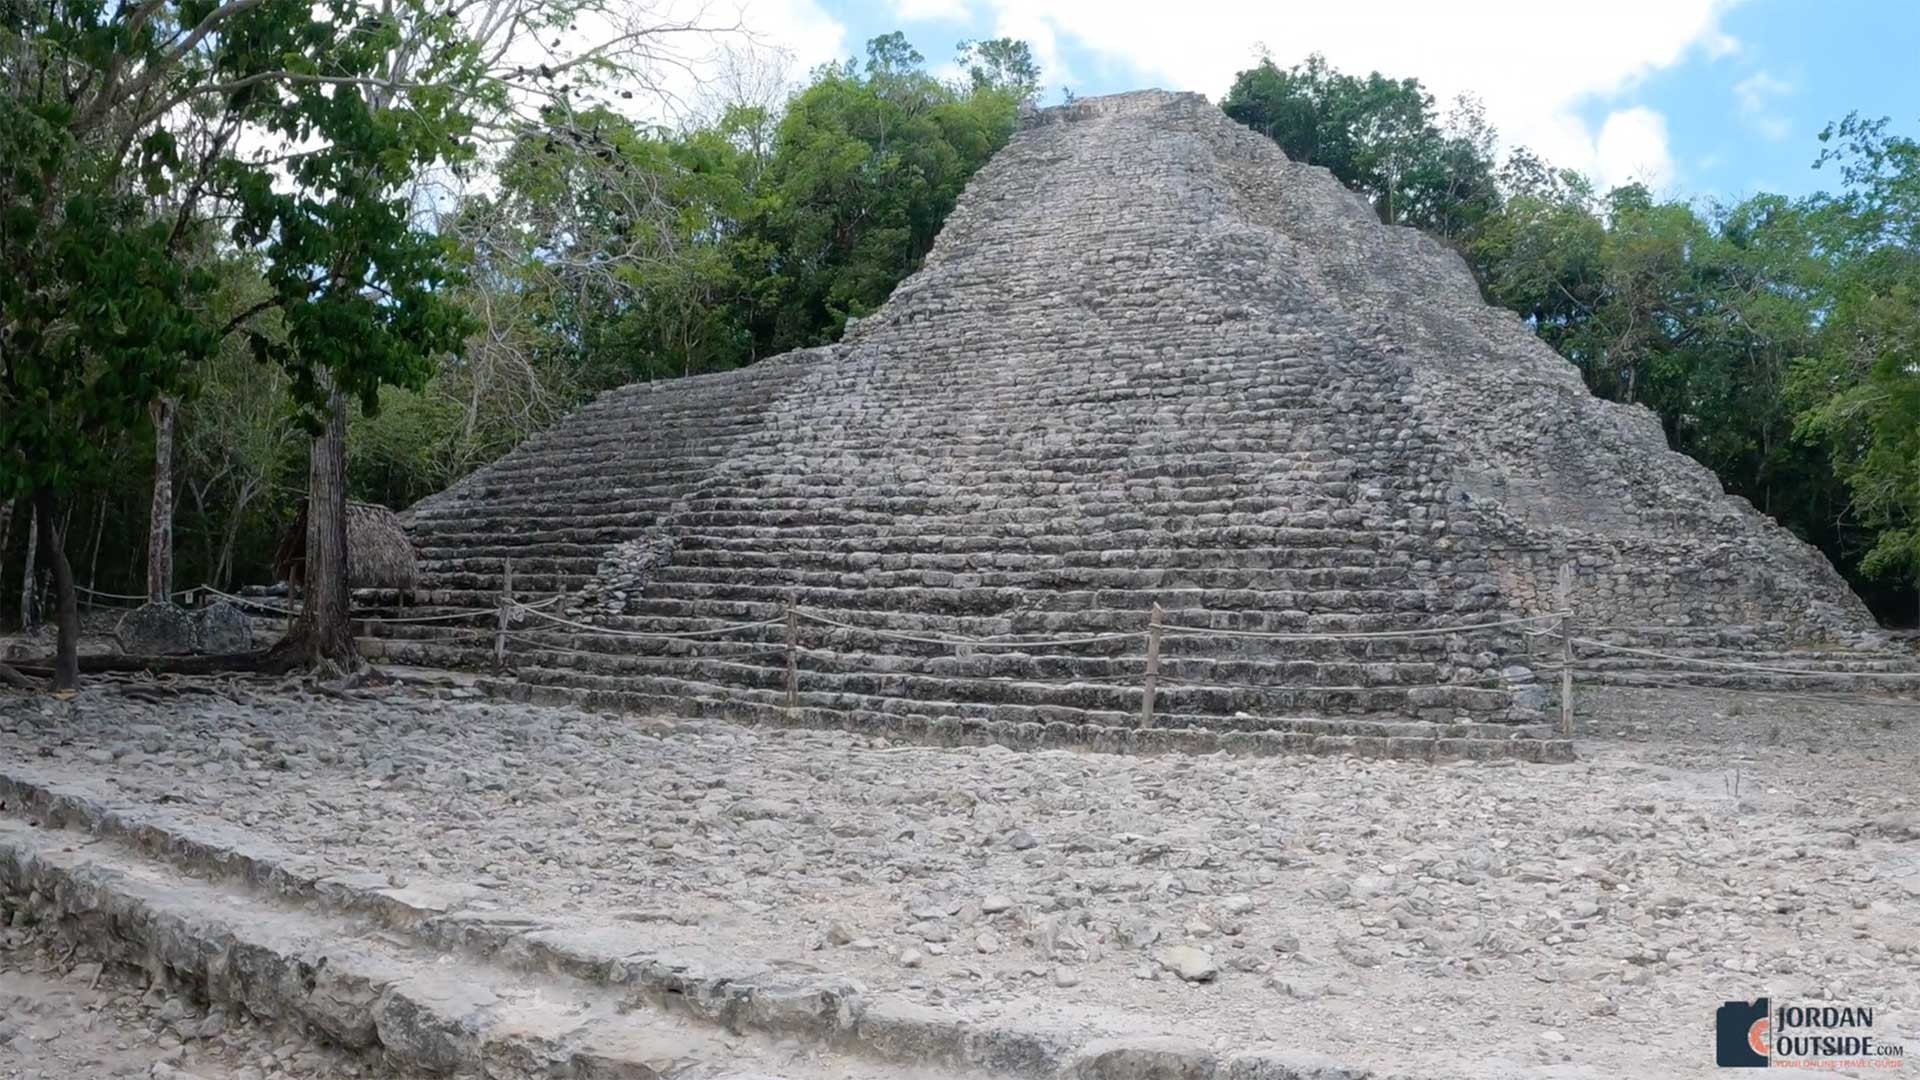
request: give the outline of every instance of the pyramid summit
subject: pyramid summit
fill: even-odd
[[[620,388],[409,514],[428,587],[449,602],[489,604],[510,559],[521,596],[563,591],[571,625],[535,620],[513,646],[522,686],[736,711],[784,702],[783,625],[713,639],[628,637],[779,620],[789,601],[805,609],[798,705],[855,715],[1125,725],[1140,718],[1144,628],[1156,603],[1170,629],[1154,716],[1168,726],[1239,731],[1295,716],[1495,721],[1538,717],[1524,620],[1568,607],[1588,627],[1761,627],[1780,641],[1851,641],[1874,629],[1867,611],[1823,556],[1724,490],[1709,471],[1668,447],[1653,413],[1593,398],[1575,370],[1510,313],[1486,305],[1458,254],[1412,229],[1382,225],[1364,200],[1194,95],[1145,90],[1043,110],[973,179],[922,268],[834,345],[786,354],[733,372]],[[970,651],[940,644],[957,637],[1032,639]],[[1489,624],[1488,630],[1421,636],[1418,631]]]

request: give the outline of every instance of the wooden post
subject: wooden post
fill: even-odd
[[[498,626],[495,645],[495,672],[504,670],[506,655],[506,648],[513,594],[513,579],[511,559],[505,559],[503,567],[503,584],[498,614]]]
[[[786,670],[785,679],[786,707],[790,715],[797,707],[797,621],[793,602],[790,597],[785,604],[785,648]]]
[[[1154,709],[1159,668],[1163,615],[1162,607],[1156,602],[1151,610],[1145,671],[1141,723],[1142,728],[1151,727]]]
[[[1570,616],[1562,616],[1561,627],[1563,642],[1560,709],[1561,717],[1561,731],[1563,736],[1571,738],[1574,733],[1572,696],[1573,692],[1573,632]]]
[[[1573,636],[1571,597],[1574,566],[1569,561],[1560,567],[1556,591],[1556,596],[1561,615],[1559,625],[1563,644],[1561,662],[1560,724],[1562,736],[1570,738],[1574,735],[1572,690]]]

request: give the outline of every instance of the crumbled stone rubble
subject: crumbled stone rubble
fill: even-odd
[[[313,698],[252,683],[158,685],[102,682],[73,702],[0,698],[0,765],[9,760],[125,798],[226,820],[340,869],[475,887],[482,909],[644,929],[650,940],[850,975],[872,989],[970,1018],[1178,1033],[1226,1048],[1269,1039],[1377,1068],[1423,1065],[1426,1075],[1516,1075],[1552,1065],[1604,1075],[1672,1075],[1664,1063],[1703,1060],[1703,1033],[1717,1002],[1760,993],[1874,1004],[1894,1034],[1920,1016],[1920,935],[1910,915],[1920,893],[1920,818],[1910,800],[1916,714],[1911,707],[1605,691],[1582,697],[1583,761],[1573,766],[1449,765],[1316,758],[1148,757],[919,748],[841,733],[620,720],[582,712],[400,694]]]
[[[675,545],[674,537],[649,529],[647,535],[615,545],[601,559],[594,578],[583,586],[567,610],[568,615],[604,614],[613,615],[624,614],[629,599],[638,599],[643,593],[647,582],[662,568],[670,564]]]

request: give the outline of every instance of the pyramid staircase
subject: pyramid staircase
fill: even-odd
[[[406,516],[421,561],[425,609],[473,617],[371,625],[367,649],[392,663],[491,667],[502,592],[543,608],[514,613],[497,690],[522,698],[979,741],[1565,758],[1568,744],[1552,736],[1560,603],[1543,580],[1560,564],[1583,567],[1571,603],[1593,623],[1715,621],[1748,628],[1587,637],[1661,657],[1581,647],[1581,676],[1622,681],[1726,654],[1758,666],[1894,671],[1908,661],[1868,638],[1866,612],[1817,554],[1733,499],[1636,412],[1594,401],[1561,361],[1508,317],[1481,305],[1458,258],[1410,230],[1380,227],[1356,199],[1193,97],[1150,93],[1095,100],[1044,114],[973,181],[922,269],[835,346],[797,351],[737,371],[617,389]],[[1837,631],[1867,649],[1807,648]],[[1727,667],[1716,678],[1796,678]]]
[[[518,597],[562,596],[553,609],[518,620],[508,649],[520,696],[744,718],[786,716],[787,608],[794,604],[797,706],[892,728],[939,719],[1121,730],[1141,728],[1151,608],[1164,611],[1152,727],[1205,732],[1288,732],[1320,740],[1330,752],[1356,738],[1525,738],[1539,733],[1491,723],[1535,718],[1512,703],[1530,639],[1525,624],[1447,635],[1434,627],[1503,621],[1488,593],[1444,593],[1412,569],[1442,553],[1417,529],[1382,531],[1349,505],[1354,479],[1337,442],[1286,454],[1287,479],[1255,499],[1229,479],[1238,455],[1171,444],[1150,460],[1096,444],[1056,458],[1044,481],[981,448],[978,483],[945,498],[888,485],[773,475],[741,479],[718,470],[749,446],[778,461],[781,435],[740,402],[764,400],[814,356],[605,395],[571,422],[492,469],[460,499],[419,507],[410,521],[431,603],[449,610],[497,607],[509,560]],[[369,651],[393,662],[480,667],[492,662],[491,614],[468,623],[383,624]],[[672,521],[672,561],[610,610],[580,606],[610,548],[653,534],[661,521]],[[881,445],[847,445],[843,459],[900,468]],[[1142,501],[1118,500],[1090,529],[1088,509],[1121,482]],[[706,638],[624,636],[703,633],[747,623],[750,627]],[[1017,639],[1028,643],[955,646],[953,639]],[[1014,415],[1021,405],[1011,391],[996,406]],[[1310,639],[1253,637],[1248,634],[1327,635]],[[1105,462],[1129,462],[1121,480]]]

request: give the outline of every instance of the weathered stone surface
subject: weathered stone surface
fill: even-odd
[[[196,651],[213,655],[228,655],[252,651],[253,645],[251,622],[245,612],[231,603],[220,601],[201,608],[193,614]]]
[[[130,655],[151,656],[188,654],[195,651],[197,635],[193,613],[171,603],[149,603],[128,612],[121,618],[115,629],[115,637],[122,651]]]
[[[1865,609],[1821,555],[1722,490],[1708,470],[1669,450],[1651,412],[1593,399],[1574,370],[1509,313],[1486,306],[1460,257],[1412,230],[1386,227],[1322,169],[1300,165],[1196,96],[1144,91],[1044,111],[973,180],[921,270],[834,346],[790,353],[735,372],[620,388],[410,513],[430,592],[451,601],[491,606],[509,558],[518,588],[569,592],[571,609],[607,633],[530,623],[511,649],[528,692],[604,706],[634,694],[726,715],[785,704],[785,603],[837,623],[800,622],[796,721],[847,714],[868,727],[949,725],[957,742],[987,723],[1138,727],[1148,611],[1158,603],[1168,625],[1155,710],[1174,729],[1259,733],[1297,716],[1535,721],[1559,692],[1518,627],[1419,638],[1392,635],[1550,614],[1566,566],[1578,625],[1699,628],[1765,624],[1779,641],[1854,640],[1872,628]],[[1346,731],[1278,748],[1395,757],[1419,751],[1386,731]],[[709,639],[617,637],[620,632],[697,633],[739,623],[764,624]],[[1125,749],[1206,748],[1160,733]],[[952,637],[1021,639],[976,649],[942,644]],[[1360,637],[1248,638],[1245,632]]]
[[[1186,1039],[1164,1036],[1143,1038],[1100,1040],[1085,1047],[1066,1071],[1064,1080],[1211,1080],[1215,1075],[1215,1056],[1203,1046]]]

